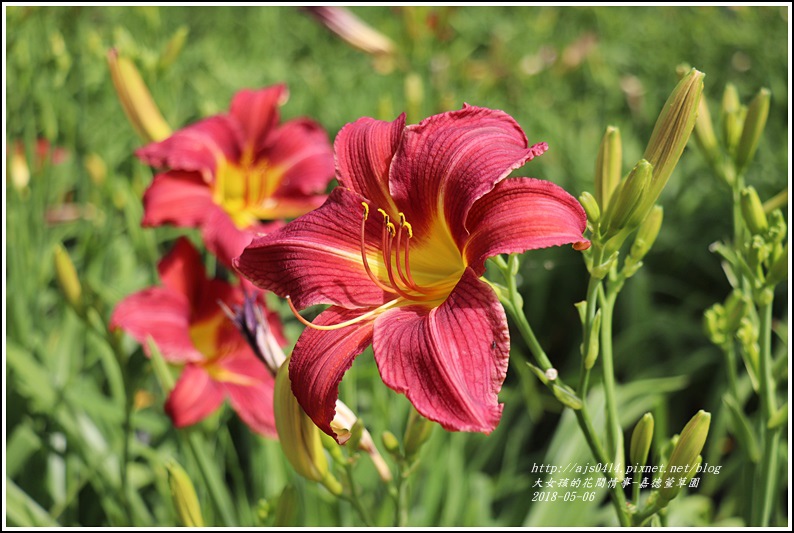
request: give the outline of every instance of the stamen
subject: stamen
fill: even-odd
[[[352,325],[365,320],[393,306],[399,302],[399,299],[390,300],[390,301],[357,317],[335,325],[316,325],[302,317],[294,306],[289,295],[286,299],[291,310],[299,321],[306,326],[316,330],[327,331],[339,329]]]
[[[361,203],[365,208],[363,217],[362,218],[360,238],[360,247],[362,262],[366,272],[375,285],[386,292],[396,294],[395,290],[379,281],[369,266],[365,247],[366,227],[366,223],[369,212],[369,206],[364,202]]]

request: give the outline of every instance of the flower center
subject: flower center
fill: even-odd
[[[376,210],[383,218],[379,254],[368,253],[366,245],[366,231],[370,208],[366,202],[362,202],[363,210],[360,232],[360,248],[362,264],[371,281],[384,292],[394,295],[394,299],[355,318],[339,324],[321,326],[313,324],[299,315],[288,296],[288,302],[294,314],[304,325],[321,330],[334,330],[366,320],[392,307],[403,305],[424,304],[430,306],[440,305],[449,295],[456,285],[466,267],[459,251],[443,223],[438,222],[433,226],[431,238],[415,249],[419,254],[419,269],[411,270],[411,251],[414,238],[413,228],[402,212],[398,213],[397,225],[392,221],[390,215],[383,209]]]
[[[250,227],[260,219],[271,218],[270,213],[278,203],[273,195],[281,180],[281,171],[277,168],[270,165],[265,158],[255,159],[250,153],[246,152],[239,162],[229,161],[222,161],[218,163],[215,180],[213,187],[213,201],[224,209],[238,228],[243,229]]]

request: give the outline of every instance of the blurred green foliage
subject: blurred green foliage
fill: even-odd
[[[292,94],[283,116],[311,116],[326,127],[331,139],[343,125],[365,115],[390,120],[407,108],[411,122],[467,103],[503,109],[516,118],[532,142],[547,141],[551,150],[518,173],[556,181],[575,195],[592,188],[596,151],[608,123],[622,129],[625,170],[640,157],[659,110],[676,81],[675,67],[684,61],[706,73],[706,94],[714,116],[726,82],[735,84],[744,102],[763,85],[772,91],[769,121],[747,179],[764,201],[787,187],[788,7],[561,7],[355,8],[355,13],[396,42],[401,57],[391,66],[353,49],[295,7],[6,7],[6,151],[9,161],[16,142],[22,143],[31,173],[29,184],[18,189],[6,178],[6,448],[8,525],[165,526],[175,525],[165,466],[175,456],[195,482],[208,525],[216,523],[194,461],[162,412],[163,396],[141,351],[127,338],[122,345],[131,356],[122,368],[97,328],[86,327],[64,301],[54,277],[53,246],[64,242],[83,284],[83,297],[104,322],[120,298],[156,282],[156,261],[180,231],[170,228],[141,230],[141,197],[152,173],[131,155],[140,145],[115,96],[105,61],[110,46],[136,62],[169,124],[175,128],[225,109],[236,90],[286,81]],[[663,195],[665,224],[643,270],[628,284],[616,316],[615,361],[627,433],[646,410],[655,412],[657,437],[668,438],[699,409],[718,410],[725,379],[720,352],[701,334],[701,314],[730,291],[709,244],[731,234],[730,195],[709,172],[700,154],[688,149]],[[597,503],[533,503],[534,464],[589,460],[569,413],[560,420],[558,404],[515,364],[500,397],[506,406],[501,424],[491,436],[433,432],[414,480],[409,526],[613,525],[611,509]],[[232,513],[242,526],[269,523],[314,526],[359,523],[350,507],[294,475],[276,444],[256,437],[226,410],[191,431],[203,436],[234,496]],[[563,249],[528,253],[520,271],[529,319],[560,374],[577,372],[579,331],[573,303],[583,298],[587,274],[577,253]],[[743,479],[724,428],[714,427],[711,444],[725,468],[683,504],[670,506],[670,525],[736,525],[737,501],[721,497],[727,485]],[[373,434],[403,431],[409,404],[381,384],[370,352],[361,356],[342,386],[341,397],[363,417]],[[393,512],[372,466],[363,459],[357,468],[367,503],[386,501],[374,520],[387,526]],[[121,491],[125,380],[136,393],[126,494]],[[786,351],[785,286],[778,295],[777,358]],[[39,138],[67,151],[65,163],[34,155]],[[406,100],[405,75],[420,80],[422,99]],[[278,503],[284,494],[298,500],[299,514]],[[286,330],[294,341],[300,330],[293,321]],[[527,350],[514,334],[513,353]],[[173,49],[184,38],[181,54]]]

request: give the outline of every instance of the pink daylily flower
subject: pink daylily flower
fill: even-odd
[[[144,195],[144,226],[172,225],[201,228],[206,247],[229,266],[256,234],[266,232],[274,226],[261,222],[293,218],[308,212],[322,204],[326,197],[323,193],[333,175],[333,157],[327,135],[317,123],[305,118],[295,119],[279,125],[279,106],[286,101],[288,94],[284,84],[257,90],[241,90],[233,97],[229,113],[207,118],[176,132],[165,140],[150,144],[137,151],[136,155],[147,164],[167,170],[157,175]]]
[[[295,311],[316,304],[332,304],[304,330],[291,356],[290,373],[294,392],[304,410],[318,426],[331,436],[339,383],[356,356],[371,344],[381,377],[387,386],[407,396],[419,413],[449,430],[489,432],[497,426],[503,409],[497,398],[508,368],[509,336],[505,313],[494,291],[482,278],[488,256],[572,243],[579,250],[590,245],[582,236],[586,224],[586,216],[578,201],[554,183],[531,178],[504,178],[547,149],[545,142],[529,146],[523,130],[503,111],[467,106],[460,110],[439,114],[406,128],[404,115],[390,123],[365,117],[343,128],[335,141],[338,186],[320,209],[298,218],[272,234],[256,238],[234,263],[240,272],[258,286],[288,298]]]
[[[216,411],[226,398],[243,421],[254,431],[268,437],[276,437],[273,409],[274,379],[224,312],[221,304],[229,307],[242,304],[244,297],[242,289],[223,280],[207,278],[200,254],[186,238],[180,238],[171,252],[160,261],[158,268],[162,286],[148,288],[127,297],[118,304],[111,317],[110,327],[122,329],[143,345],[148,355],[148,338],[153,339],[165,360],[172,364],[184,364],[182,372],[166,402],[165,409],[177,428],[197,423]],[[268,314],[270,328],[281,341],[280,324],[275,314]]]

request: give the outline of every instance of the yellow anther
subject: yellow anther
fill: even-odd
[[[406,223],[406,218],[404,214],[405,213],[399,212],[398,214],[399,220],[399,224],[401,227],[405,225]]]
[[[361,202],[361,203],[364,208],[364,217],[365,221],[368,217],[369,213],[369,205],[365,202]]]
[[[406,221],[406,222],[401,223],[401,226],[406,228],[408,232],[408,237],[411,238],[413,237],[412,227],[411,224]]]
[[[388,221],[389,220],[389,216],[387,212],[381,208],[378,208],[378,212]]]
[[[387,230],[392,237],[396,235],[396,232],[394,224],[389,221],[388,220],[388,215],[386,219],[386,224]]]

